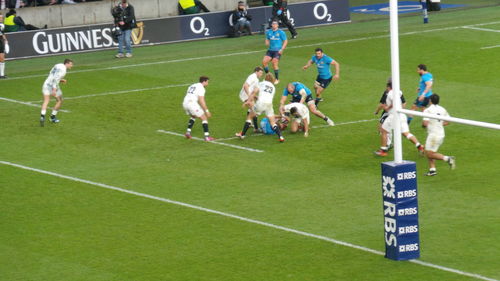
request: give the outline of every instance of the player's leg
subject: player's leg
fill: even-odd
[[[388,151],[387,136],[388,135],[390,131],[389,126],[384,127],[383,124],[382,127],[380,129],[380,138],[381,144],[380,149],[374,152],[376,155],[385,157],[386,156],[388,155]]]
[[[2,52],[0,52],[0,79],[2,79],[6,78],[5,71],[5,54]]]
[[[61,91],[59,88],[55,96],[56,100],[56,103],[51,113],[50,120],[50,121],[54,123],[58,123],[60,122],[57,118],[56,116],[58,112],[62,105],[63,100]]]
[[[292,133],[296,133],[298,131],[301,120],[301,119],[294,118],[290,123],[290,132]]]
[[[43,128],[44,125],[47,108],[50,101],[50,93],[47,92],[43,94],[43,102],[41,107],[41,111],[40,124]]]
[[[276,78],[274,84],[278,84],[279,82],[279,57],[276,57],[272,59],[272,63],[274,71],[275,77]]]
[[[434,171],[435,172],[436,170],[434,162],[436,162],[434,160],[441,160],[447,162],[451,169],[455,169],[455,157],[451,156],[447,156],[440,153],[438,153],[438,149],[442,144],[444,140],[444,137],[440,136],[432,135],[433,134],[429,135],[428,136],[426,142],[426,154],[429,160],[433,159],[433,165],[431,166],[430,164],[430,172]]]
[[[315,115],[322,119],[326,122],[331,126],[334,126],[334,123],[332,119],[331,119],[320,111],[317,108],[314,100],[310,100],[307,104],[310,111]]]
[[[185,135],[186,138],[190,139],[192,138],[191,133],[193,127],[195,123],[196,117],[196,116],[191,115],[190,119],[189,119]]]
[[[315,103],[317,106],[319,102],[322,101],[322,97],[321,96],[324,89],[318,81],[315,81],[314,88],[315,88],[316,100],[315,98]]]
[[[202,125],[204,133],[204,137],[205,141],[211,141],[216,140],[210,136],[208,122],[208,117],[204,114],[199,117],[202,121]]]
[[[272,105],[270,109],[270,110],[267,111],[267,116],[269,120],[273,130],[277,135],[280,142],[282,142],[285,140],[281,133],[280,127],[277,125],[273,110],[272,109]]]
[[[241,132],[237,133],[236,132],[236,136],[240,137],[240,139],[244,139],[245,136],[252,123],[252,119],[258,115],[252,110],[247,116],[247,118],[245,122]]]
[[[266,54],[263,59],[262,63],[264,71],[266,72],[264,73],[268,73],[269,71],[269,67],[268,65],[269,63],[272,59],[272,57],[271,57]]]
[[[421,144],[415,136],[408,131],[404,132],[401,134],[407,138],[407,139],[413,143],[421,155],[422,154],[424,153],[424,146],[422,145]]]
[[[297,33],[293,25],[289,20],[287,16],[287,13],[283,13],[280,17],[281,22],[287,27],[291,34],[293,39],[297,38]]]

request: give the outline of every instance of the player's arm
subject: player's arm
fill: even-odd
[[[376,109],[374,113],[376,116],[380,111],[381,110],[384,108],[384,104],[380,103],[379,104]]]
[[[425,95],[430,91],[433,84],[433,82],[432,81],[429,81],[425,82],[425,84],[426,86],[423,92],[421,94],[418,99],[420,100],[418,101],[423,101],[425,99]]]
[[[330,63],[335,67],[335,75],[333,77],[334,80],[338,80],[340,77],[340,64],[334,60]]]
[[[243,85],[243,88],[245,92],[247,95],[248,96],[250,96],[251,92],[250,94],[250,86],[249,84],[245,82]]]
[[[249,97],[245,104],[247,104],[249,106],[253,106],[255,100],[257,96],[258,91],[259,93],[259,88],[256,88],[253,92],[249,94]]]
[[[265,43],[268,48],[270,45],[270,40],[266,38]]]
[[[307,97],[307,94],[305,90],[303,89],[302,88],[299,92],[299,93],[301,96],[301,98],[300,103],[304,104]]]
[[[280,102],[279,111],[281,115],[285,115],[284,112],[284,105],[287,99],[287,96],[285,95],[283,95],[280,100]]]
[[[283,43],[282,47],[279,51],[279,54],[282,54],[286,47],[288,43],[288,40],[284,40]]]
[[[310,60],[306,63],[307,64],[303,66],[303,70],[305,70],[310,67],[313,63],[313,62],[314,61]]]
[[[423,128],[427,128],[429,124],[429,120],[425,120],[425,118],[422,122],[422,126]]]
[[[304,126],[304,137],[308,137],[309,129],[309,124],[307,118],[302,118],[302,119]]]
[[[211,117],[211,113],[210,113],[206,104],[205,97],[203,96],[199,96],[198,101],[200,106],[201,106],[205,113],[207,117]]]

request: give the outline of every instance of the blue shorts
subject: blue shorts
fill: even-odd
[[[317,75],[316,81],[320,86],[321,87],[324,89],[326,89],[328,87],[332,80],[333,76],[328,79],[323,79],[318,76]]]
[[[417,107],[421,108],[422,107],[427,107],[429,105],[430,97],[426,97],[425,96],[424,101],[419,101],[418,96],[414,103]]]
[[[266,52],[266,56],[273,58],[271,59],[275,59],[275,58],[279,60],[281,56],[282,55],[278,52],[280,51],[273,51],[269,50]]]
[[[307,95],[306,97],[305,104],[308,104],[308,102],[313,100],[313,99],[312,95]],[[298,98],[292,98],[292,102],[291,100],[292,103],[298,102],[296,103],[300,103],[301,98],[300,100],[300,98],[296,99]]]

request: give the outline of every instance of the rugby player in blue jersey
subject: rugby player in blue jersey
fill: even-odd
[[[429,104],[430,96],[432,96],[433,76],[430,72],[427,71],[427,66],[424,64],[419,64],[417,67],[417,72],[421,77],[419,83],[419,87],[417,90],[418,96],[411,108],[411,110],[416,110],[423,111]],[[412,116],[408,116],[408,125],[413,118]]]
[[[314,85],[316,96],[315,104],[318,105],[319,102],[322,101],[321,95],[324,90],[328,87],[332,80],[332,79],[337,80],[339,79],[340,71],[340,67],[339,63],[332,58],[326,55],[321,48],[316,48],[315,53],[312,57],[303,68],[305,70],[311,66],[312,64],[316,64],[318,71],[318,75]],[[335,65],[335,75],[333,75],[330,66]]]
[[[284,91],[280,101],[280,107],[279,109],[281,114],[284,115],[284,106],[287,99],[290,94],[292,97],[291,103],[297,102],[303,104],[307,104],[308,108],[309,108],[310,112],[327,122],[327,125],[334,126],[334,122],[328,117],[319,111],[316,106],[312,94],[311,90],[309,89],[303,84],[299,82],[293,82],[288,84]]]
[[[262,63],[264,67],[264,70],[267,74],[269,71],[268,62],[272,62],[273,67],[276,79],[274,83],[277,84],[279,83],[279,61],[282,54],[288,43],[286,33],[279,29],[279,25],[277,21],[272,21],[271,29],[266,31],[266,38],[265,43],[269,48],[264,57]]]

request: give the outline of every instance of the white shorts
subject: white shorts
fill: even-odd
[[[386,131],[390,133],[393,129],[393,122],[394,114],[390,114],[385,120],[383,124],[382,123],[382,128]],[[407,118],[405,114],[400,114],[401,133],[405,133],[409,132],[409,126],[408,128]]]
[[[44,84],[42,88],[42,92],[44,96],[51,95],[52,95],[53,88],[49,86]],[[56,96],[62,96],[62,92],[60,88],[57,88],[56,92]]]
[[[299,124],[303,123],[303,119],[306,119],[309,125],[310,123],[310,121],[309,114],[304,118],[297,118],[293,117],[292,120],[292,122],[295,122]]]
[[[429,134],[426,140],[425,149],[426,150],[434,152],[437,152],[439,148],[442,144],[444,140],[444,136]]]
[[[260,114],[265,113],[266,116],[274,116],[274,112],[273,108],[272,103],[261,103],[257,102],[253,107],[252,110],[258,115],[262,115]]]
[[[248,96],[244,90],[242,90],[239,95],[239,97],[241,101],[242,102],[246,102],[248,100]]]
[[[186,103],[183,103],[183,107],[187,115],[191,116],[200,117],[205,113],[204,111],[198,103],[194,102],[190,102]]]

